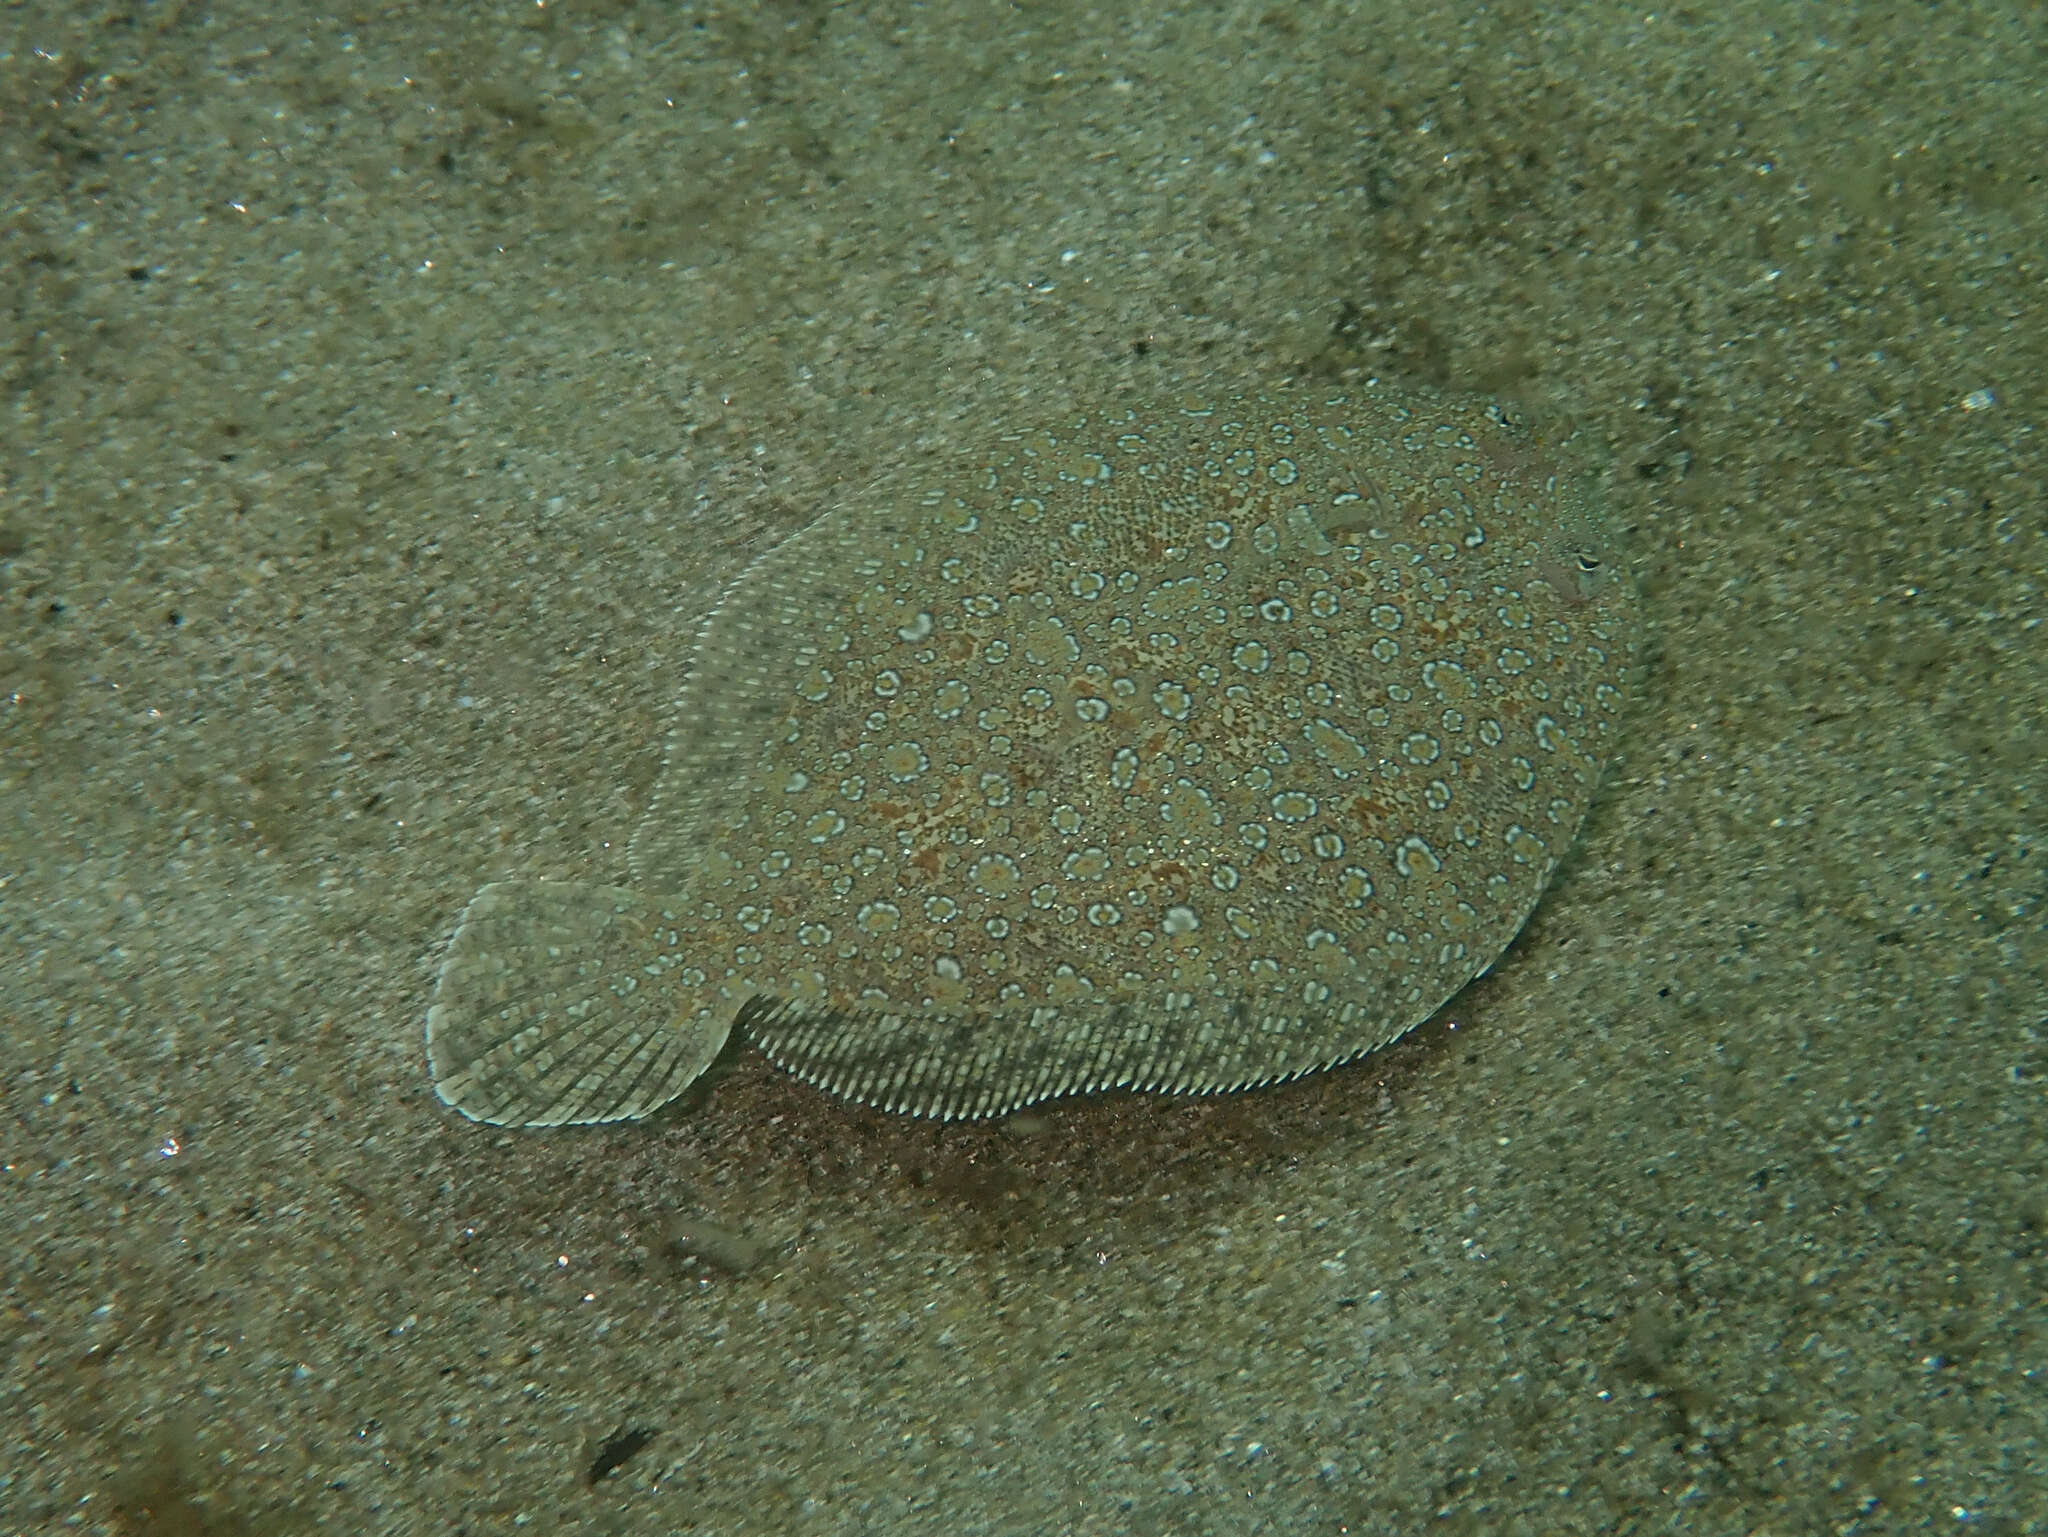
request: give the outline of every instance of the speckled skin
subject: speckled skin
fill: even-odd
[[[1111,1086],[1214,1092],[1290,1077],[1370,1051],[1426,1018],[1497,957],[1526,919],[1582,820],[1619,730],[1638,628],[1634,591],[1588,479],[1491,401],[1372,386],[1107,409],[997,439],[974,461],[906,466],[753,563],[705,623],[655,800],[631,851],[641,895],[591,893],[604,922],[578,917],[578,887],[488,887],[457,938],[430,1026],[442,1096],[478,1118],[546,1123],[644,1114],[677,1091],[737,1023],[780,1065],[839,1094],[914,1114],[986,1116],[1058,1094]],[[540,912],[555,982],[518,983]]]

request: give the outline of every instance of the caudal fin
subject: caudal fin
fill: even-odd
[[[486,885],[477,892],[456,927],[426,1019],[426,1040],[435,1090],[442,1100],[472,1119],[493,1124],[543,1126],[642,1118],[672,1100],[703,1072],[725,1043],[734,1010],[688,969],[689,928],[655,902],[627,890],[555,882],[517,881]]]

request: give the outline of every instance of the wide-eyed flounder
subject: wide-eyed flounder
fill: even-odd
[[[655,795],[629,853],[636,890],[513,880],[480,889],[457,926],[426,1023],[434,1085],[443,1100],[482,1122],[542,1125],[642,1117],[676,1097],[739,1029],[784,1068],[835,1093],[892,1110],[941,1117],[996,1115],[1051,1096],[1115,1087],[1209,1093],[1285,1079],[1367,1053],[1424,1020],[1501,955],[1575,836],[1619,731],[1638,629],[1633,589],[1589,477],[1494,401],[1370,385],[1110,407],[997,437],[975,457],[907,465],[752,562],[702,626]]]

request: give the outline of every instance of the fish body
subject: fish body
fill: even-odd
[[[780,1066],[834,1093],[890,1110],[945,1118],[1002,1114],[1047,1097],[1110,1088],[1215,1093],[1291,1078],[1378,1048],[1430,1016],[1506,949],[1572,842],[1619,737],[1640,626],[1635,593],[1593,477],[1494,401],[1371,384],[1111,406],[995,437],[974,457],[901,466],[752,563],[702,624],[654,797],[630,848],[633,890],[518,881],[484,887],[457,928],[427,1022],[437,1092],[475,1120],[534,1125],[636,1118],[673,1099],[739,1029]]]

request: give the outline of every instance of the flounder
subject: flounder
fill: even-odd
[[[1496,402],[1373,383],[1339,392],[1302,388],[1076,411],[1043,428],[1000,433],[975,457],[903,466],[751,563],[701,626],[655,794],[629,850],[634,889],[516,880],[483,886],[456,927],[426,1022],[438,1096],[480,1122],[543,1125],[642,1118],[677,1097],[739,1030],[780,1066],[836,1094],[894,1111],[945,1118],[998,1115],[1044,1098],[1116,1087],[1201,1094],[1281,1081],[1368,1053],[1423,1021],[1496,960],[1524,923],[1579,828],[1619,734],[1638,634],[1637,600],[1591,475]]]

